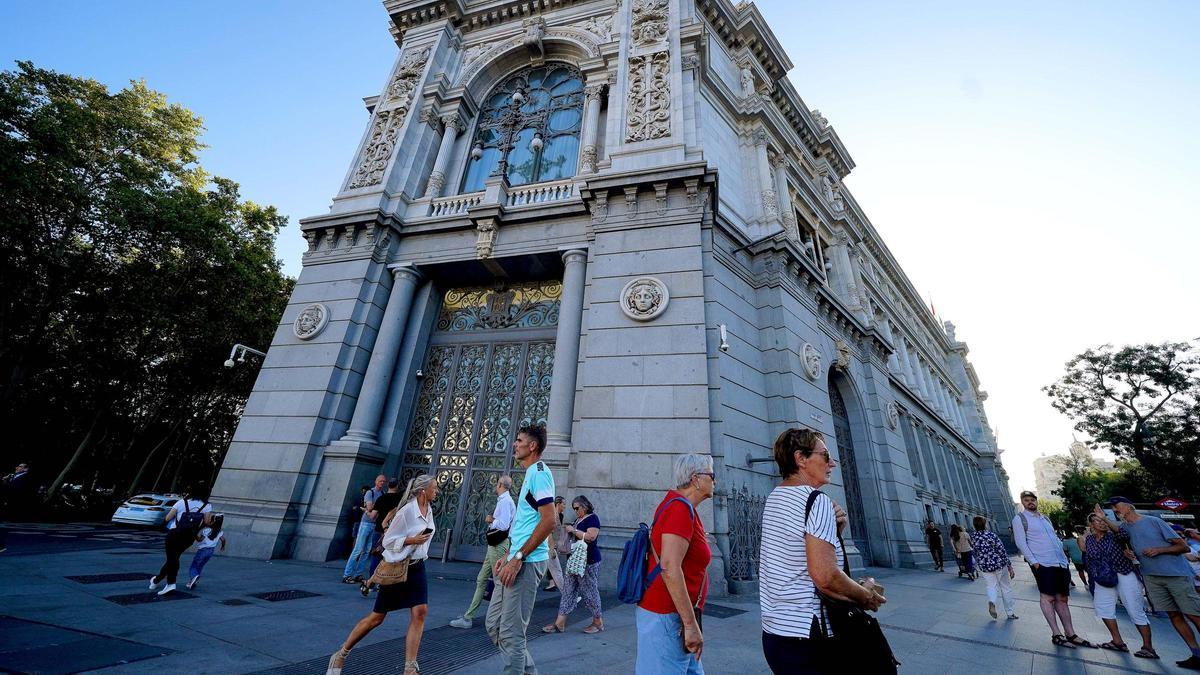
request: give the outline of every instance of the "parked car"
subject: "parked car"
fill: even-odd
[[[157,526],[164,526],[166,517],[170,510],[181,497],[181,495],[166,493],[140,493],[126,500],[117,508],[111,520],[115,523]]]

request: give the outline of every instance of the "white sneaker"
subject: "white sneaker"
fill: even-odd
[[[156,577],[152,577],[149,583],[149,590],[156,590],[161,582]]]
[[[157,593],[157,595],[162,596],[167,594],[176,590],[176,584],[167,584],[162,590]]]
[[[463,617],[461,617],[448,622],[451,627],[463,629],[470,629],[473,625],[473,620]]]
[[[189,581],[186,585],[187,589],[190,590],[194,589],[198,584],[199,576],[196,576],[189,580]]]

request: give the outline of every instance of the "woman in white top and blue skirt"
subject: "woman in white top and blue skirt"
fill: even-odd
[[[806,429],[788,429],[774,444],[774,457],[784,481],[767,497],[762,519],[759,582],[764,656],[773,673],[793,675],[841,671],[853,662],[853,654],[827,654],[829,640],[822,640],[819,592],[875,610],[887,600],[872,588],[859,584],[843,572],[844,554],[839,536],[847,521],[845,512],[824,493],[817,494],[808,513],[809,499],[813,492],[829,483],[836,462],[830,455],[820,432]]]
[[[410,609],[410,621],[406,637],[404,674],[418,674],[417,656],[427,614],[428,590],[424,562],[428,557],[429,544],[436,531],[431,503],[438,497],[438,485],[433,476],[422,474],[410,479],[401,502],[387,517],[391,521],[386,525],[382,543],[384,561],[391,563],[399,562],[406,559],[410,560],[406,581],[380,586],[373,610],[356,624],[341,648],[331,656],[326,675],[341,675],[345,660],[352,648],[375,628],[382,624],[388,612],[404,609]]]

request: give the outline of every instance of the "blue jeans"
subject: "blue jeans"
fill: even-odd
[[[692,654],[684,650],[681,633],[682,621],[677,613],[660,614],[638,607],[636,611],[637,633],[637,647],[635,667],[635,675],[703,675],[704,671],[700,661]]]
[[[216,547],[206,547],[197,549],[191,562],[189,573],[191,578],[200,577],[204,567],[216,552]]]
[[[361,523],[356,536],[355,545],[344,569],[344,577],[360,576],[364,578],[368,577],[371,556],[370,552],[375,543],[375,532],[373,524]]]

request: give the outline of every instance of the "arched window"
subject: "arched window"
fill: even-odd
[[[463,192],[483,191],[485,178],[505,173],[511,186],[575,176],[579,152],[580,132],[584,100],[582,78],[578,69],[566,64],[552,63],[521,70],[511,75],[492,90],[480,112],[462,187]]]

